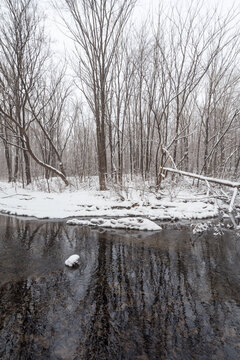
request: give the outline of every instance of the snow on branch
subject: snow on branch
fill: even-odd
[[[162,169],[168,172],[170,172],[178,174],[185,176],[187,176],[201,180],[205,181],[209,188],[209,184],[208,183],[210,182],[226,186],[232,187],[234,188],[232,198],[229,207],[229,213],[232,213],[234,205],[235,200],[238,192],[238,190],[240,187],[240,183],[238,182],[233,182],[226,180],[222,179],[218,179],[201,175],[196,174],[183,171],[175,169],[163,167]]]
[[[240,183],[238,182],[232,182],[228,180],[214,178],[196,174],[180,170],[169,168],[163,167],[163,170],[170,172],[171,172],[185,176],[187,176],[201,180],[218,184],[235,188],[240,188]]]

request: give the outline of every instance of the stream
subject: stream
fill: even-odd
[[[165,229],[160,232],[150,232],[109,230],[105,231],[78,226],[69,226],[63,221],[24,219],[8,216],[0,216],[0,360],[48,359],[61,360],[104,359],[108,360],[123,359],[185,359],[240,359],[240,238],[235,230],[227,230],[213,237],[213,231],[201,234],[193,235],[190,228],[180,229]],[[65,266],[64,261],[72,254],[80,254],[79,267],[72,269]]]

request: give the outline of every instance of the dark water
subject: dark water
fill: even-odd
[[[240,359],[240,239],[234,231],[225,231],[223,235],[213,237],[211,233],[194,237],[188,230],[165,230],[160,233],[118,232],[111,231],[103,233],[85,228],[68,226],[63,222],[46,222],[30,220],[26,221],[10,217],[0,216],[0,359],[111,359]],[[75,271],[64,266],[65,258],[74,253],[80,254],[80,266]]]

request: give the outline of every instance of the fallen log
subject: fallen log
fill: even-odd
[[[232,182],[228,180],[220,179],[218,179],[201,175],[196,174],[175,169],[163,167],[162,169],[168,172],[170,172],[178,174],[185,176],[187,176],[201,180],[211,182],[218,184],[235,188],[240,188],[240,183],[238,182]]]
[[[195,178],[206,182],[207,186],[209,181],[210,182],[217,184],[234,188],[232,196],[229,207],[229,213],[232,213],[234,207],[234,203],[239,189],[240,189],[240,183],[238,182],[232,182],[228,180],[214,178],[196,174],[180,170],[176,169],[169,168],[163,167],[162,169],[167,172],[170,172],[193,178]]]

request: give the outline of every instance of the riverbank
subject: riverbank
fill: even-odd
[[[159,220],[198,219],[207,219],[216,217],[219,213],[219,203],[214,199],[209,197],[204,190],[192,186],[188,183],[182,183],[178,186],[171,187],[166,185],[164,189],[157,193],[144,186],[138,188],[132,184],[119,190],[115,186],[106,191],[98,191],[96,186],[93,181],[89,184],[84,183],[77,186],[72,186],[68,188],[59,188],[54,180],[48,186],[48,190],[44,187],[43,182],[34,184],[24,188],[19,184],[13,184],[5,182],[0,182],[0,212],[13,215],[27,216],[36,217],[40,219],[50,218],[51,219],[58,218],[60,219],[72,217],[130,217],[134,216],[147,218],[154,221]]]

